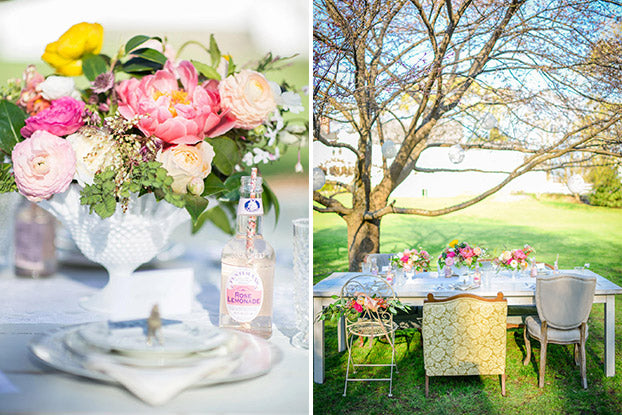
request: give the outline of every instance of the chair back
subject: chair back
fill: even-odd
[[[471,375],[484,374],[503,374],[505,370],[506,346],[507,302],[499,292],[496,299],[488,299],[470,294],[462,294],[443,299],[435,299],[431,293],[423,304],[422,337],[424,356],[424,367],[427,376]]]
[[[373,304],[371,308],[367,306],[381,299],[388,300],[394,300],[396,296],[394,291],[390,284],[383,278],[377,275],[363,274],[350,278],[343,286],[341,292],[341,299],[358,301],[363,302],[363,312],[359,317],[369,319],[390,319],[392,322],[392,315],[387,308],[379,307],[374,310]]]
[[[395,256],[397,254],[387,253],[379,253],[377,254],[371,254],[367,255],[368,260],[371,262],[371,258],[375,258],[379,270],[382,270],[383,267],[391,265],[391,261],[390,263],[391,258]]]
[[[540,321],[546,321],[550,327],[565,330],[575,328],[587,321],[593,304],[596,282],[596,277],[582,277],[574,275],[554,275],[556,276],[537,277],[536,282],[536,305]]]

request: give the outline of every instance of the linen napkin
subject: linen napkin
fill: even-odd
[[[207,376],[225,376],[233,371],[240,363],[240,358],[221,357],[211,358],[192,366],[180,367],[152,368],[135,367],[121,364],[101,356],[92,356],[84,363],[85,367],[102,372],[106,374],[119,382],[136,396],[148,404],[154,406],[161,405],[167,402],[185,389],[191,386]]]

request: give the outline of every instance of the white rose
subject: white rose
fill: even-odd
[[[197,182],[197,180],[202,180],[210,174],[211,170],[211,163],[215,155],[212,145],[205,142],[200,142],[194,146],[181,144],[171,147],[164,151],[159,151],[156,157],[157,161],[161,162],[163,166],[174,180],[171,186],[174,192],[186,194],[190,189],[191,193],[199,195],[203,191],[202,187]]]
[[[80,94],[75,88],[74,78],[58,76],[49,76],[46,80],[38,85],[37,88],[45,99],[52,101],[62,97],[67,96],[77,99],[80,99]]]
[[[518,266],[518,262],[516,260],[512,260],[510,263],[510,266],[514,269],[516,269]]]
[[[118,154],[116,144],[107,134],[102,131],[93,129],[82,129],[75,133],[68,136],[66,139],[71,145],[76,155],[76,170],[74,178],[78,181],[81,186],[89,185],[93,184],[93,181],[95,173],[113,165]]]
[[[219,84],[219,90],[222,107],[229,110],[236,118],[235,128],[240,128],[249,130],[253,129],[262,124],[275,109],[277,105],[273,91],[266,78],[261,74],[257,72],[249,70],[242,70],[240,73],[229,76],[222,80]]]

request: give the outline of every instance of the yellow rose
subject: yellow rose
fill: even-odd
[[[86,54],[97,54],[101,51],[103,40],[103,27],[97,23],[87,23],[83,22],[73,26],[62,35],[58,40],[47,45],[44,53],[41,59],[54,67],[57,73],[66,76],[78,76],[82,74],[82,57]]]
[[[453,248],[454,247],[459,243],[459,240],[457,239],[452,240],[449,244],[449,246]]]

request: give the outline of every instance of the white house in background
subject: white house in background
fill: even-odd
[[[392,192],[392,197],[450,197],[471,194],[479,194],[501,182],[508,175],[501,173],[490,173],[468,172],[461,173],[447,172],[437,172],[431,173],[413,172]],[[466,169],[472,168],[484,170],[509,171],[519,165],[524,160],[524,154],[517,151],[480,150],[474,149],[466,151],[463,161],[456,165],[449,160],[449,147],[431,148],[423,151],[417,167],[428,168]],[[498,192],[497,195],[506,195],[513,192],[544,193],[558,193],[567,194],[571,193],[565,183],[554,182],[545,172],[529,172],[512,181]],[[356,158],[349,150],[332,148],[314,141],[314,166],[328,167],[335,166],[354,166]],[[378,184],[382,177],[382,159],[380,145],[374,143],[372,153],[372,185]],[[332,175],[330,171],[339,169],[327,169],[326,180],[337,180],[348,184],[352,177],[341,175]],[[356,135],[340,132],[339,141],[356,146],[357,140]]]

